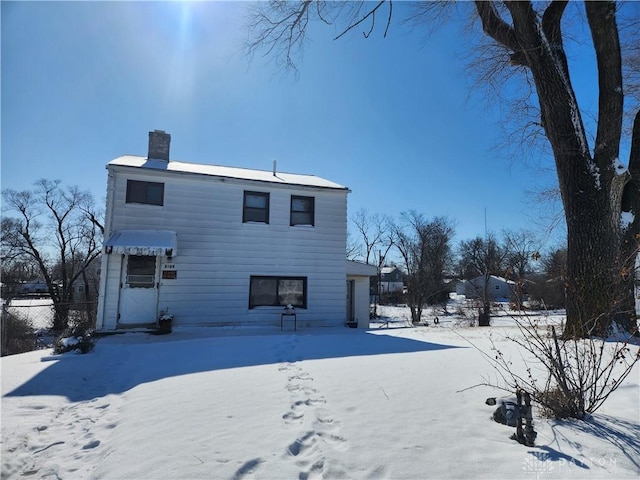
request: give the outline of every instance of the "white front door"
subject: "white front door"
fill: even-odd
[[[155,323],[157,314],[158,284],[157,277],[157,257],[151,256],[127,255],[124,260],[122,271],[119,308],[119,324],[127,325]]]

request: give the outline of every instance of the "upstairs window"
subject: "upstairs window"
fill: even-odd
[[[126,203],[146,204],[153,205],[163,206],[164,194],[164,184],[162,183],[141,181],[127,180]]]
[[[260,306],[282,306],[291,305],[298,308],[306,308],[307,304],[307,277],[255,276],[251,276],[250,281],[249,308],[254,308]]]
[[[314,225],[314,197],[296,196],[291,196],[291,209],[290,224],[291,226],[298,225]]]
[[[243,223],[252,222],[269,223],[269,193],[245,191],[244,193],[243,210]]]

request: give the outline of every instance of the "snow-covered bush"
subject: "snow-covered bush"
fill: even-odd
[[[93,331],[75,327],[65,331],[55,340],[53,354],[60,354],[70,352],[76,350],[83,354],[87,353],[93,349],[97,340]]]

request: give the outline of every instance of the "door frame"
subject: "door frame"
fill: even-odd
[[[120,273],[118,288],[118,305],[116,327],[123,327],[139,325],[148,325],[157,321],[158,313],[159,296],[160,276],[160,270],[162,261],[162,257],[158,256],[150,256],[155,258],[154,286],[151,288],[156,292],[153,301],[153,322],[127,323],[128,322],[123,323],[121,319],[123,304],[123,300],[122,295],[125,288],[129,289],[131,287],[125,287],[126,275],[130,254],[122,254],[121,258]]]
[[[347,310],[346,315],[347,319],[347,323],[355,323],[355,279],[346,279],[347,287]]]

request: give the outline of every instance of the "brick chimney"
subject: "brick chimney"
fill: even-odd
[[[157,159],[169,162],[169,155],[171,135],[162,130],[156,130],[149,132],[148,159]]]

